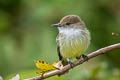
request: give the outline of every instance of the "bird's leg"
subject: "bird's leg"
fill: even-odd
[[[70,64],[70,67],[73,68],[73,64],[68,57],[67,60],[68,64]]]
[[[87,56],[83,54],[82,53],[82,58],[86,61],[88,61],[88,56]]]
[[[73,68],[73,64],[68,57],[67,59],[66,59],[68,64],[70,64],[70,67]],[[57,75],[60,76],[69,72],[69,70],[65,71],[62,73]],[[65,63],[64,61],[65,65],[63,63],[63,66],[68,65],[66,64],[66,60]]]

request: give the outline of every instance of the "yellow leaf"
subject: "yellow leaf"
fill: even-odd
[[[47,72],[53,70],[57,70],[59,69],[55,67],[55,66],[44,61],[35,61],[35,63],[36,67],[42,71],[43,72]],[[41,72],[40,73],[41,75]]]

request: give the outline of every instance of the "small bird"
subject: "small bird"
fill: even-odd
[[[68,15],[64,17],[60,20],[60,22],[56,24],[51,25],[58,28],[59,32],[58,36],[57,36],[56,40],[58,47],[57,49],[58,51],[59,60],[61,60],[63,64],[63,65],[67,65],[69,63],[72,68],[72,62],[70,60],[73,58],[80,59],[81,56],[86,59],[87,59],[87,56],[83,55],[83,54],[86,50],[88,47],[90,43],[90,34],[84,23],[80,18],[79,16],[75,15]]]

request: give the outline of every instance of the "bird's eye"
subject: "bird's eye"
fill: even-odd
[[[72,23],[67,22],[66,25],[70,25]]]

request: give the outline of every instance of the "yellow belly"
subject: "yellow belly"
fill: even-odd
[[[85,35],[80,36],[82,35],[75,36],[77,35],[73,35],[73,37],[67,37],[63,36],[65,37],[61,40],[60,41],[60,49],[61,55],[65,58],[72,58],[81,56],[85,51],[87,49],[90,42],[89,36]]]
[[[60,52],[61,50],[61,55],[65,58],[72,58],[81,56],[81,53],[82,55],[87,48],[88,47],[88,43],[85,42],[87,41],[82,41],[82,43],[78,40],[75,41],[72,41],[64,42],[62,46],[61,45],[61,49]]]
[[[60,47],[60,51],[62,56],[65,58],[72,58],[81,56],[85,51],[87,49],[90,42],[90,35],[88,30],[87,29],[82,31],[80,29],[80,31],[76,29],[77,30],[69,30],[65,31],[67,30],[61,32],[60,35],[62,35],[57,38],[57,42]]]

